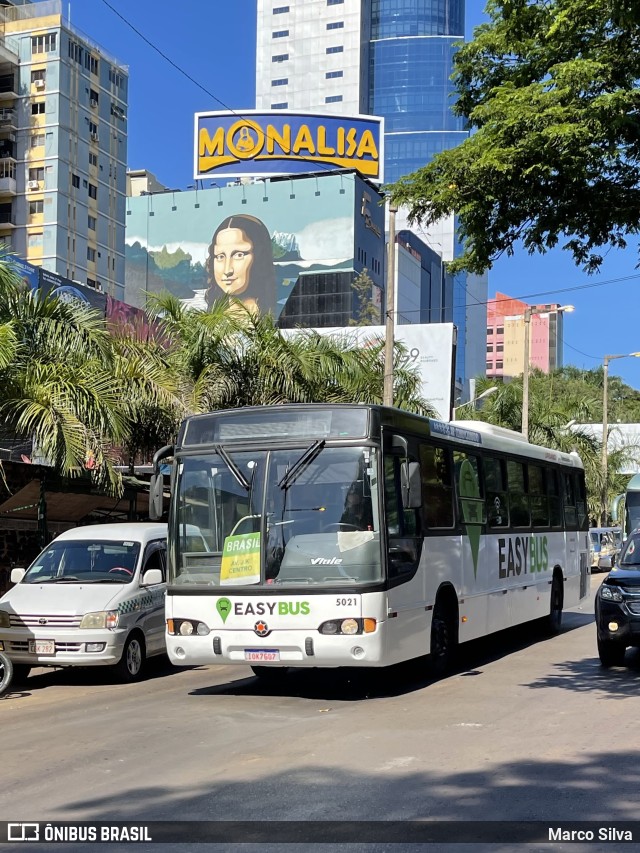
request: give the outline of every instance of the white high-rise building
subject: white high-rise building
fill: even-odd
[[[84,283],[122,300],[124,294],[124,241],[126,186],[128,69],[65,20],[62,0],[4,0],[0,6],[0,242],[18,256],[58,275]]]

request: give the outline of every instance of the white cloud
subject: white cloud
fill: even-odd
[[[301,256],[306,259],[349,258],[353,257],[353,222],[349,217],[339,218],[321,221],[312,223],[296,234]]]

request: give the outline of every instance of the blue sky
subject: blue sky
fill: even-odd
[[[228,107],[238,111],[255,107],[255,0],[189,0],[178,5],[172,0],[65,0],[64,10],[71,23],[130,69],[128,167],[150,169],[165,185],[178,189],[193,183],[193,113]],[[589,370],[602,364],[602,356],[640,351],[640,320],[636,318],[640,270],[635,269],[638,261],[637,240],[626,251],[610,252],[599,275],[587,276],[573,264],[568,254],[558,249],[543,256],[517,252],[514,257],[499,260],[489,274],[489,297],[498,291],[532,302],[556,302],[575,305],[575,312],[565,318],[564,362]],[[618,375],[635,388],[640,388],[640,357],[616,360],[610,363],[610,375]],[[467,0],[467,37],[483,19],[484,0]],[[151,43],[196,82],[188,79],[144,41]],[[142,36],[133,31],[118,15],[127,20]]]

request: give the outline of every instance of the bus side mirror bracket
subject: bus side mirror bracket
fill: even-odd
[[[415,461],[403,461],[401,464],[401,483],[402,501],[404,509],[414,509],[422,506],[421,482],[421,477],[420,464]]]

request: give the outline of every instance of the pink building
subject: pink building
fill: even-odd
[[[529,307],[527,303],[496,292],[496,297],[487,303],[487,335],[486,374],[490,377],[514,377],[522,374],[524,369],[525,329],[525,309]],[[562,365],[563,313],[558,311],[559,303],[530,306],[532,310],[529,332],[530,365],[547,373]]]

